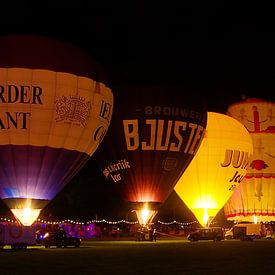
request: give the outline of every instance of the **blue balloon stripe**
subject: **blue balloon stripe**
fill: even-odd
[[[49,200],[53,198],[79,170],[81,165],[89,159],[89,155],[81,152],[69,150],[62,148],[39,147],[33,146],[2,145],[0,148],[0,176],[1,180],[0,191],[0,199],[11,198],[28,198],[45,199]]]

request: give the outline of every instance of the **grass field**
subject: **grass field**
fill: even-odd
[[[80,275],[89,274],[195,274],[234,274],[275,274],[275,240],[267,240],[265,239],[250,241],[229,240],[220,242],[208,241],[191,242],[184,240],[177,239],[173,240],[159,240],[155,242],[117,241],[83,241],[81,248],[54,248],[46,249],[40,246],[34,247],[30,247],[24,251],[13,251],[7,248],[0,251],[0,275],[27,274],[59,274],[63,275],[70,274]]]

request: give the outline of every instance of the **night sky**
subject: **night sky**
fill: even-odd
[[[248,97],[257,97],[275,102],[275,22],[271,7],[249,4],[249,7],[229,5],[219,3],[203,5],[182,2],[179,8],[170,1],[162,6],[149,7],[145,1],[132,1],[128,4],[120,4],[116,1],[109,3],[99,1],[95,4],[84,1],[67,2],[65,6],[49,1],[34,6],[25,1],[15,9],[7,9],[0,15],[0,34],[34,34],[45,35],[61,39],[81,47],[90,53],[105,71],[111,88],[115,90],[118,85],[130,83],[167,83],[177,85],[179,89],[188,92],[188,87],[194,87],[207,98],[208,110],[225,113],[228,105]],[[81,171],[45,209],[42,213],[58,218],[71,218],[94,219],[96,214],[100,218],[104,217],[125,218],[126,213],[124,205],[110,183],[106,182],[92,158]],[[183,214],[184,205],[173,192],[162,210],[163,218],[168,220],[179,219],[194,220],[187,211]],[[5,206],[0,205],[0,213],[6,212]]]

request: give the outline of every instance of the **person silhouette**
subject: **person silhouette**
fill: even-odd
[[[157,237],[157,232],[155,228],[154,227],[153,234],[153,239],[156,243]]]

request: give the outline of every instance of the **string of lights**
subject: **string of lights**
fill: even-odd
[[[113,221],[109,221],[105,219],[97,220],[90,220],[85,222],[81,221],[77,221],[70,219],[63,220],[59,221],[53,221],[41,219],[37,219],[36,222],[40,223],[51,224],[60,224],[69,223],[73,224],[84,225],[98,223],[117,224],[125,223],[128,224],[138,224],[138,221],[129,221],[122,219],[123,220]],[[176,221],[176,220],[169,222],[165,222],[158,220],[157,223],[159,223],[163,225],[168,225],[177,224],[185,226],[190,225],[197,223],[197,221],[185,222]],[[15,220],[5,217],[0,217],[0,222],[5,222],[16,223],[20,223],[16,220]]]

